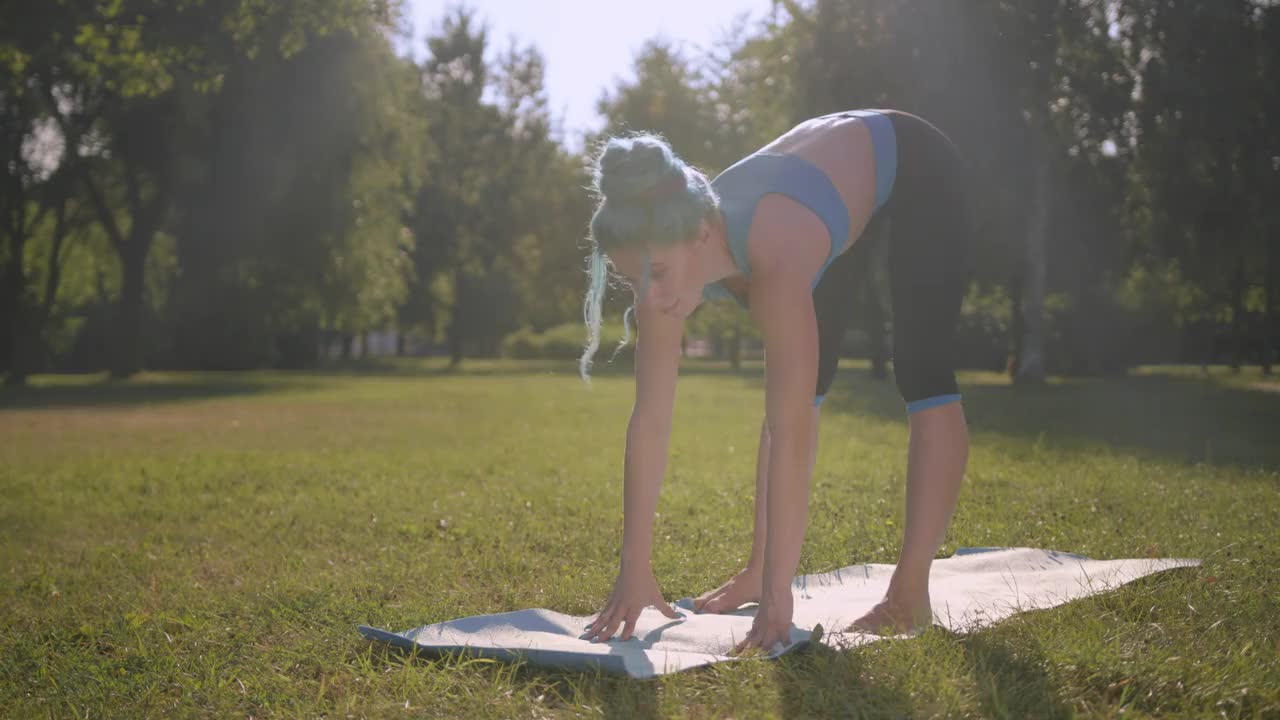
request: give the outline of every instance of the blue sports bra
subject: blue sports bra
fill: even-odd
[[[751,221],[760,198],[769,193],[783,194],[804,205],[814,212],[827,227],[831,241],[831,248],[827,259],[811,283],[811,290],[815,288],[828,267],[839,255],[850,232],[850,220],[847,207],[828,175],[814,164],[798,156],[767,152],[756,152],[742,159],[719,174],[711,183],[720,198],[720,206],[725,219],[728,244],[738,269],[749,279],[750,275],[747,253],[747,241]],[[873,111],[845,111],[821,117],[860,117],[868,124],[874,148],[876,191],[874,214],[889,200],[897,167],[897,143],[889,116]],[[704,285],[703,298],[709,300],[732,297],[745,307],[746,303],[732,294],[719,281]]]

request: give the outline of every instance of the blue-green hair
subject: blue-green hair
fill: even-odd
[[[653,133],[637,133],[625,136],[609,138],[603,142],[594,161],[593,180],[598,203],[590,222],[591,255],[588,259],[589,286],[584,299],[584,318],[589,336],[579,365],[583,380],[589,384],[589,370],[599,345],[602,302],[610,274],[607,264],[608,252],[626,247],[669,246],[695,238],[702,219],[712,220],[718,211],[719,199],[704,173],[681,160],[661,136]],[[634,312],[634,302],[623,314],[624,337],[617,348],[622,349],[630,338],[628,318]],[[647,289],[649,270],[648,254],[646,254],[640,294]]]

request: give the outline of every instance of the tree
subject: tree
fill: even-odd
[[[1133,170],[1133,195],[1144,197],[1134,229],[1147,252],[1164,261],[1177,260],[1188,280],[1201,290],[1203,302],[1192,319],[1223,320],[1230,326],[1233,365],[1238,368],[1244,359],[1252,289],[1267,284],[1262,275],[1267,265],[1266,216],[1269,205],[1261,191],[1274,187],[1274,167],[1268,167],[1267,147],[1275,148],[1274,121],[1268,121],[1267,102],[1274,102],[1274,76],[1266,77],[1269,55],[1263,43],[1266,18],[1274,18],[1275,9],[1245,0],[1173,3],[1134,2],[1120,2],[1120,23],[1130,66],[1139,84],[1134,113],[1137,148]]]

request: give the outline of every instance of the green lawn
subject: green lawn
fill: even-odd
[[[1018,616],[966,637],[935,630],[846,652],[819,648],[770,662],[731,663],[647,681],[470,659],[411,657],[361,638],[357,623],[400,630],[459,617],[541,606],[583,616],[599,609],[613,585],[622,526],[622,451],[634,384],[624,370],[602,368],[588,391],[567,364],[472,362],[459,374],[431,361],[323,373],[145,374],[127,384],[38,375],[29,390],[0,390],[0,715],[8,717],[900,717],[1280,717],[1280,387],[1256,374],[1149,369],[1123,380],[1060,381],[1036,390],[1014,390],[999,374],[962,375],[973,444],[966,484],[940,557],[960,546],[1036,546],[1102,557],[1202,557],[1203,567],[1151,576],[1112,593]],[[764,399],[759,366],[734,373],[715,365],[690,363],[680,384],[672,451],[655,529],[654,571],[669,600],[700,594],[739,570],[750,549],[756,444]],[[906,437],[904,413],[892,384],[872,380],[863,365],[848,365],[826,401],[800,573],[816,573],[859,562],[894,562],[902,528]]]

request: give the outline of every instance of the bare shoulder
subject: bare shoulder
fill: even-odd
[[[749,263],[753,278],[760,276],[776,277],[793,276],[807,283],[815,276],[825,262],[831,250],[831,241],[828,229],[819,217],[809,208],[785,195],[771,192],[760,199],[755,210],[747,241]]]

